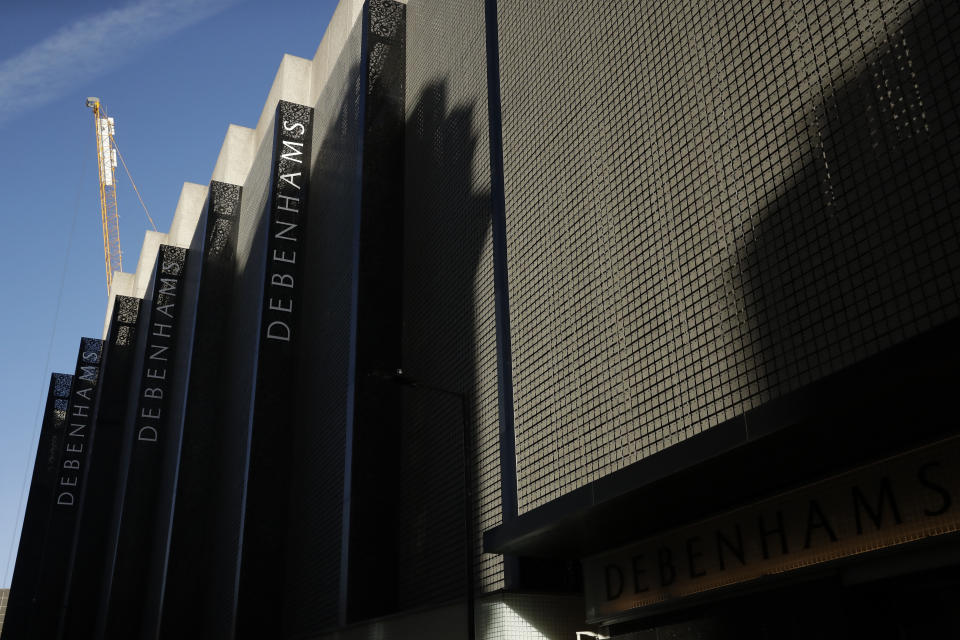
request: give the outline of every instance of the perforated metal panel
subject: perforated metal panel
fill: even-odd
[[[513,355],[519,506],[521,513],[957,315],[960,255],[956,222],[958,137],[957,7],[946,2],[867,2],[673,2],[535,3],[499,0],[499,18],[509,282]]]
[[[303,426],[296,435],[291,501],[292,505],[287,570],[286,630],[294,636],[337,625],[340,586],[345,432],[347,426],[348,376],[351,319],[352,245],[359,186],[357,175],[361,118],[360,72],[362,20],[356,20],[335,60],[323,62],[333,69],[314,106],[309,224],[312,228],[304,249],[305,265],[302,325],[306,331],[300,366],[298,422]]]

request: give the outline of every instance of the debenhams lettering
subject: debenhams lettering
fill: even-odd
[[[585,563],[589,616],[595,619],[674,598],[928,537],[960,530],[960,439],[954,439],[830,479],[703,522],[687,526],[623,549],[588,559]]]
[[[277,341],[290,342],[292,335],[292,317],[294,306],[294,292],[297,257],[297,245],[300,234],[300,217],[303,196],[302,189],[305,179],[303,169],[303,138],[307,129],[304,124],[283,119],[280,134],[280,155],[278,159],[276,191],[270,223],[271,234],[267,296],[267,305],[265,311],[266,338]]]
[[[87,446],[97,381],[99,375],[100,351],[93,348],[95,341],[84,340],[84,345],[92,348],[82,350],[72,400],[69,407],[65,432],[61,466],[58,484],[60,488],[56,503],[62,506],[74,506],[76,502],[76,492],[82,472],[82,464]]]
[[[167,390],[168,369],[167,364],[173,344],[174,334],[177,318],[179,288],[183,267],[182,254],[172,248],[163,247],[160,255],[162,261],[157,275],[155,303],[150,321],[139,405],[136,417],[136,437],[139,442],[156,443],[160,435],[160,427],[165,407],[164,401]]]

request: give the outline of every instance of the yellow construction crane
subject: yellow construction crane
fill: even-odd
[[[117,153],[113,139],[114,133],[114,118],[108,117],[105,109],[97,97],[88,97],[85,104],[93,110],[97,145],[99,177],[99,190],[101,210],[104,254],[108,295],[112,281],[112,276],[115,271],[122,271],[122,253],[120,245],[119,221],[114,170],[117,165]]]
[[[99,185],[105,266],[108,296],[111,286],[113,272],[122,271],[122,253],[120,244],[119,221],[114,170],[117,166],[118,157],[154,231],[158,230],[127,167],[114,137],[115,133],[114,119],[108,116],[98,97],[88,97],[85,105],[93,110],[97,146]]]

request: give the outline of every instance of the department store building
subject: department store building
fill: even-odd
[[[115,275],[102,339],[84,338],[73,375],[54,375],[2,638],[566,639],[896,638],[960,637],[960,428],[956,408],[960,347],[960,4],[922,0],[698,2],[527,2],[523,0],[342,0],[312,59],[284,56],[256,127],[229,126],[208,185],[185,184],[168,234],[147,232],[135,273]]]

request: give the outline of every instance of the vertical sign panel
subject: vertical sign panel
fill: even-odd
[[[229,315],[235,270],[238,226],[242,191],[240,186],[214,181],[210,185],[191,365],[169,556],[163,597],[162,636],[175,638],[193,635],[215,635],[206,629],[211,607],[210,591],[228,580],[227,576],[217,575],[215,558],[221,551],[222,542],[213,535],[221,509],[217,503],[219,478],[229,472],[222,444],[230,436],[222,411],[223,401],[236,401],[224,395],[224,362],[228,355],[225,327],[230,321]]]
[[[400,503],[396,482],[401,473],[400,430],[401,386],[372,373],[392,371],[401,363],[402,325],[402,294],[403,234],[404,88],[405,46],[405,6],[390,0],[371,0],[366,5],[364,44],[365,87],[359,235],[354,249],[358,266],[354,318],[354,354],[352,417],[346,419],[349,436],[345,519],[341,553],[347,557],[342,589],[342,614],[346,620],[377,617],[396,608],[397,590],[373,587],[367,576],[378,575],[378,584],[396,584],[398,567],[396,550],[382,544],[382,529],[397,526]],[[445,461],[453,466],[459,464],[458,458]]]
[[[277,108],[269,209],[266,268],[262,305],[255,394],[250,445],[242,544],[238,610],[237,637],[271,637],[277,633],[278,617],[282,604],[289,481],[287,469],[295,415],[296,359],[300,330],[297,320],[299,314],[302,253],[306,235],[313,113],[311,108],[280,100]]]
[[[129,638],[138,637],[146,603],[147,577],[158,526],[157,504],[161,487],[161,475],[164,463],[163,454],[171,426],[167,408],[169,382],[175,368],[184,364],[174,362],[172,356],[175,351],[183,274],[186,263],[187,249],[161,245],[158,254],[153,290],[151,312],[146,338],[131,437],[133,441],[121,514],[105,627],[105,638]]]
[[[5,639],[27,637],[32,604],[39,585],[41,563],[49,524],[50,508],[55,499],[58,474],[59,456],[64,434],[70,393],[73,377],[68,374],[53,373],[51,377],[31,483],[7,608],[3,626]]]
[[[57,483],[44,550],[40,583],[37,593],[31,637],[44,638],[54,637],[58,627],[65,590],[70,552],[78,518],[78,506],[91,435],[100,374],[103,340],[82,337],[60,451],[57,472]]]
[[[93,637],[99,595],[101,591],[107,551],[106,542],[120,480],[119,463],[123,447],[124,425],[130,399],[138,321],[142,300],[132,297],[116,296],[103,363],[100,396],[95,417],[95,429],[91,434],[88,465],[80,500],[80,517],[72,551],[63,621],[59,636],[77,640]]]

